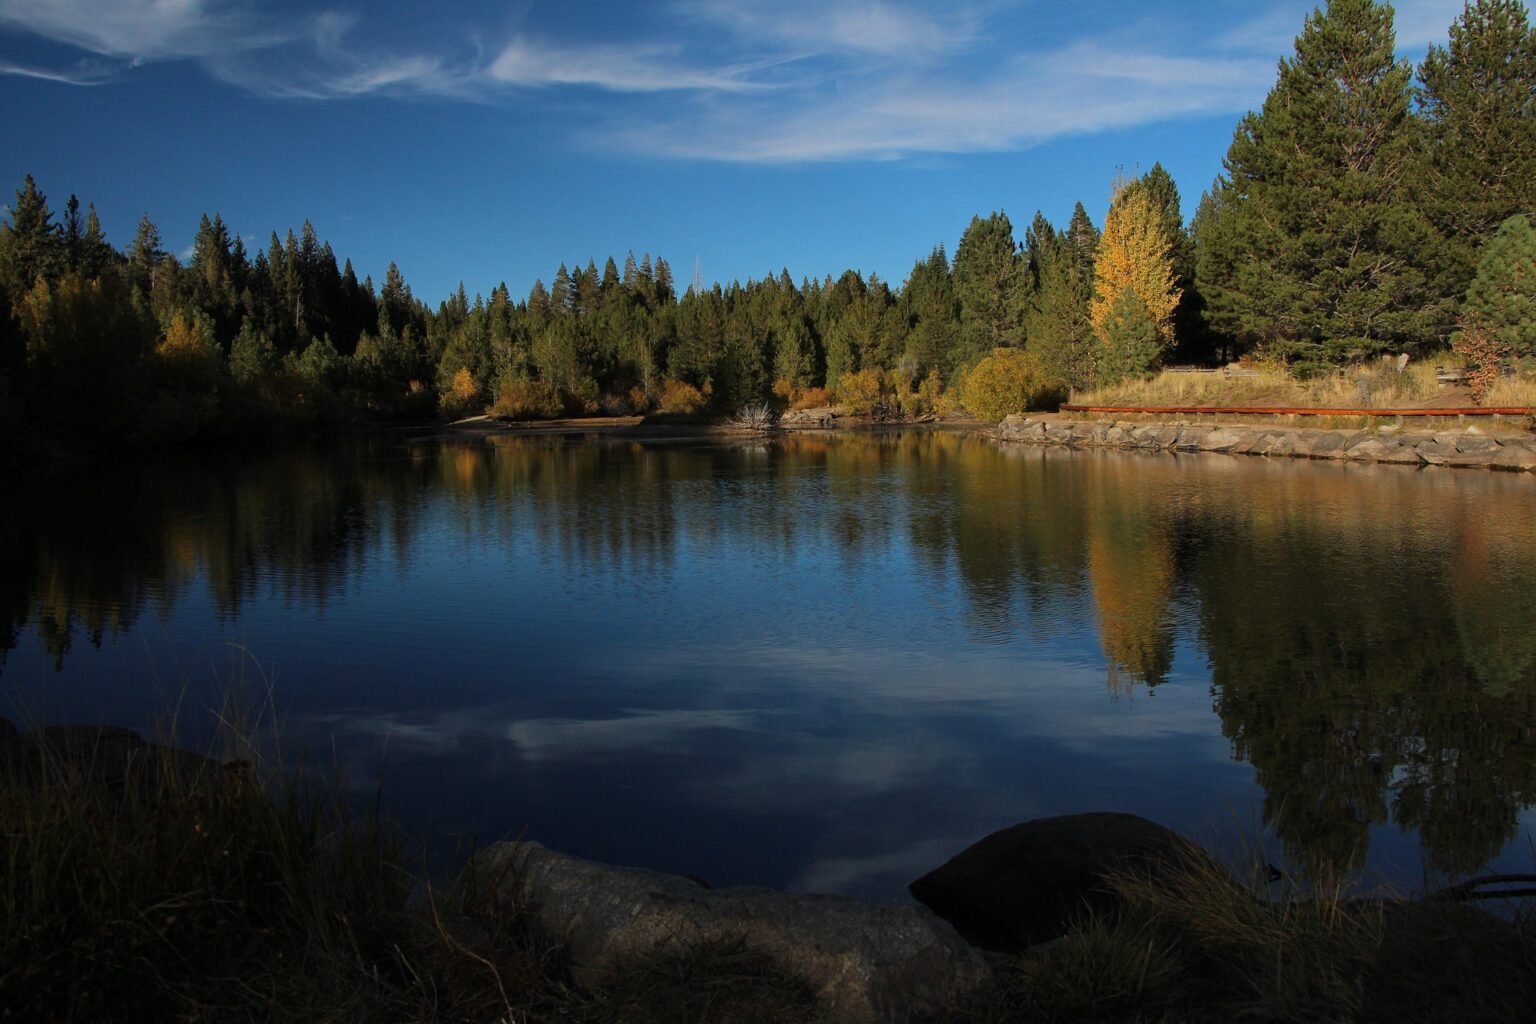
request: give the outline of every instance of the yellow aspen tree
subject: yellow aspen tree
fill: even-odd
[[[1095,261],[1094,295],[1091,301],[1090,318],[1096,336],[1102,344],[1106,339],[1114,309],[1127,289],[1139,299],[1157,330],[1161,348],[1165,348],[1172,342],[1172,316],[1182,292],[1175,283],[1170,242],[1162,225],[1161,212],[1155,208],[1146,190],[1133,184],[1116,186],[1116,195],[1106,219]]]

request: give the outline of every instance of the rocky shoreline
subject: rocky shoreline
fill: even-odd
[[[1472,428],[1456,432],[1358,431],[1178,423],[1143,423],[1059,420],[1011,414],[988,435],[1006,442],[1077,447],[1289,457],[1409,466],[1442,466],[1536,473],[1536,437],[1515,435],[1490,436]]]

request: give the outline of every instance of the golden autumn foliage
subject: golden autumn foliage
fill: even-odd
[[[1182,294],[1175,281],[1171,255],[1171,243],[1162,227],[1162,217],[1144,188],[1121,187],[1107,216],[1094,263],[1095,277],[1090,317],[1095,334],[1102,342],[1108,331],[1116,305],[1127,288],[1140,300],[1157,329],[1163,348],[1172,342],[1172,316]]]
[[[832,392],[828,389],[823,387],[812,387],[801,389],[795,389],[791,397],[790,406],[791,411],[798,411],[807,409],[824,408],[830,406],[833,400]]]
[[[866,368],[855,373],[845,374],[838,380],[835,392],[837,403],[854,415],[871,415],[880,404],[885,388],[885,375],[877,368]]]
[[[1023,349],[998,348],[976,365],[964,379],[962,397],[964,408],[982,420],[997,422],[1010,414],[1057,404],[1061,400],[1060,387],[1047,379],[1038,359]]]
[[[463,415],[473,408],[480,396],[480,388],[473,375],[467,367],[460,367],[453,376],[448,389],[440,398],[440,402],[445,412],[451,415]]]
[[[1088,562],[1099,623],[1101,646],[1109,665],[1111,690],[1125,691],[1128,681],[1156,685],[1165,678],[1172,664],[1172,642],[1168,623],[1175,571],[1173,555],[1165,541],[1152,530],[1120,532],[1105,522],[1089,537]]]
[[[178,312],[170,320],[164,336],[156,346],[156,354],[168,365],[187,367],[198,367],[217,356],[217,347],[212,335],[212,325],[201,319]]]
[[[694,415],[704,410],[708,403],[708,395],[696,387],[684,381],[669,379],[663,383],[660,401],[660,411],[669,414]]]
[[[563,412],[563,405],[557,392],[547,382],[524,377],[517,377],[502,381],[498,389],[496,401],[491,410],[493,415],[516,420],[557,418]]]

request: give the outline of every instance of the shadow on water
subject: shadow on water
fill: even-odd
[[[915,431],[738,446],[520,437],[407,446],[379,437],[233,462],[169,462],[14,482],[0,496],[0,697],[67,717],[143,720],[149,712],[149,651],[166,641],[193,678],[220,644],[239,643],[268,665],[290,728],[355,757],[360,785],[386,781],[413,818],[437,827],[518,830],[586,854],[746,881],[885,893],[987,830],[1032,815],[1119,805],[1192,829],[1250,801],[1293,862],[1358,868],[1391,836],[1416,837],[1422,871],[1464,873],[1518,845],[1522,812],[1536,802],[1536,534],[1531,481],[1507,475],[999,447],[965,434]]]

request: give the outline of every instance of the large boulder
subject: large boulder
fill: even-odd
[[[990,970],[981,954],[963,941],[952,926],[917,905],[872,905],[842,897],[787,893],[755,888],[708,889],[687,877],[591,862],[525,842],[495,844],[476,856],[472,874],[489,899],[492,891],[528,910],[546,935],[564,946],[578,984],[600,986],[638,956],[683,952],[709,943],[738,942],[810,988],[835,1021],[898,1022],[941,1013],[963,995],[990,980]]]
[[[1061,936],[1085,909],[1112,907],[1115,899],[1105,884],[1107,873],[1117,869],[1158,871],[1161,866],[1207,857],[1197,847],[1167,828],[1131,813],[1095,812],[1025,822],[988,835],[908,887],[914,897],[942,917],[953,923],[962,935],[978,946],[995,951],[1012,951]]]

